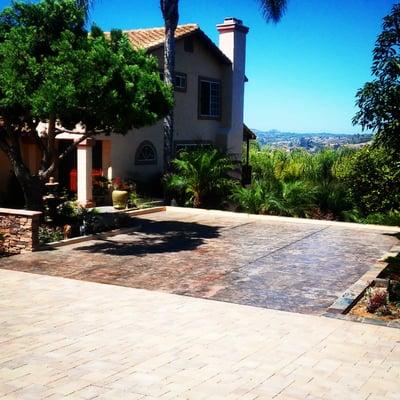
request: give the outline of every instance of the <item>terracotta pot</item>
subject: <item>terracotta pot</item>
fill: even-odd
[[[128,192],[123,190],[114,190],[112,193],[112,199],[113,207],[116,209],[125,209],[127,205],[128,199]]]

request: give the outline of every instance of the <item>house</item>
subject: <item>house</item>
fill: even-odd
[[[226,18],[222,24],[217,25],[219,36],[219,47],[195,24],[179,25],[176,30],[176,54],[174,151],[184,148],[212,143],[240,160],[244,135],[243,113],[245,77],[245,61],[247,28],[240,20],[233,18]],[[152,126],[131,131],[126,135],[99,136],[82,142],[74,153],[63,164],[59,170],[58,179],[60,183],[77,191],[79,203],[87,205],[92,204],[92,175],[103,175],[110,179],[114,177],[130,178],[140,181],[147,181],[159,177],[163,169],[163,130],[161,121]],[[125,32],[134,48],[143,48],[158,59],[161,74],[163,69],[164,28],[126,30]],[[34,169],[39,161],[35,155],[33,145],[25,144],[25,156],[29,166]],[[63,133],[57,136],[59,148],[63,148],[69,145],[71,141],[80,137],[79,132],[72,134]],[[0,187],[6,183],[6,162],[0,158]]]

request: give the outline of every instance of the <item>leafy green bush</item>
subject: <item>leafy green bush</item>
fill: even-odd
[[[400,156],[394,153],[390,153],[385,149],[380,147],[367,146],[354,153],[340,164],[337,167],[337,174],[347,188],[351,200],[364,216],[377,213],[383,214],[392,211],[400,210]]]
[[[62,240],[64,237],[63,233],[59,228],[51,227],[50,227],[46,225],[41,225],[39,228],[39,244],[41,245]]]
[[[174,173],[166,177],[166,186],[171,196],[176,196],[182,198],[185,203],[197,207],[218,207],[224,199],[226,199],[231,190],[234,185],[234,181],[227,175],[234,169],[234,162],[224,153],[215,148],[203,148],[189,151],[180,152],[177,158],[172,161],[174,169]]]
[[[259,148],[253,147],[250,152],[250,162],[253,168],[253,183],[247,188],[235,188],[232,198],[239,208],[245,211],[253,213],[263,213],[301,217],[311,217],[335,219],[342,219],[344,212],[352,209],[353,205],[349,198],[345,185],[341,182],[336,173],[337,166],[353,153],[348,150],[335,150],[329,149],[313,154],[301,149],[290,152],[279,149]]]

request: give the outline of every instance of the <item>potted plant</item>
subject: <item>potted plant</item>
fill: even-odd
[[[113,207],[116,209],[125,209],[127,206],[128,198],[129,194],[128,189],[128,185],[125,184],[120,177],[117,177],[113,179],[112,184],[113,189],[112,194],[112,199]]]

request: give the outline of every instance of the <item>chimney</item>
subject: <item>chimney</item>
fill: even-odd
[[[242,20],[230,17],[225,19],[222,24],[216,25],[219,32],[219,49],[232,61],[232,79],[231,106],[231,116],[230,127],[227,139],[227,147],[228,151],[240,157],[241,156],[243,136],[243,118],[244,96],[245,72],[246,46],[246,38],[249,28],[243,25]]]

